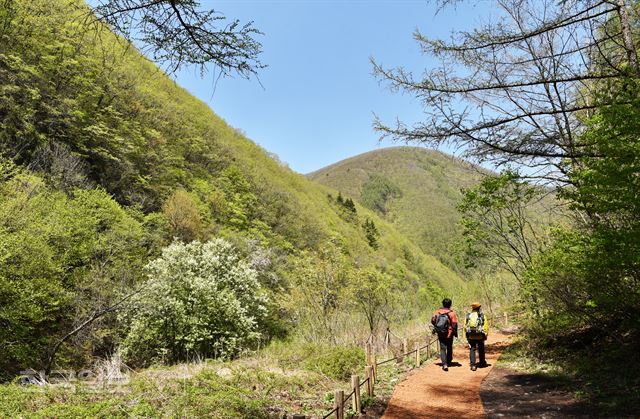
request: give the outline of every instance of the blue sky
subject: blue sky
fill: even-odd
[[[435,14],[435,4],[427,1],[317,1],[201,0],[202,7],[218,9],[227,16],[238,18],[243,22],[251,20],[265,35],[260,38],[264,49],[262,60],[269,67],[259,72],[260,81],[229,78],[220,80],[214,92],[212,75],[201,78],[190,69],[177,74],[177,82],[204,101],[231,125],[244,131],[248,137],[269,151],[275,153],[295,171],[306,173],[351,156],[384,146],[395,145],[389,142],[379,143],[379,135],[372,130],[373,113],[379,115],[383,120],[391,122],[397,117],[410,122],[420,118],[420,104],[411,97],[390,91],[372,75],[370,56],[387,66],[401,66],[419,73],[430,59],[422,55],[412,35],[416,27],[429,36],[448,37],[453,29],[469,28],[477,22],[478,8],[464,7]]]

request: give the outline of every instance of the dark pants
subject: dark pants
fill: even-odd
[[[482,365],[486,364],[485,355],[485,349],[484,340],[469,340],[470,356],[470,365],[472,366],[476,365],[476,357],[475,350],[477,346],[479,358],[479,363]]]
[[[441,361],[443,365],[451,365],[452,361],[453,353],[453,337],[450,338],[438,336],[438,338],[440,345],[440,353]]]

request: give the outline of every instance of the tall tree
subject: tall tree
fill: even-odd
[[[424,52],[437,64],[427,69],[420,80],[403,68],[389,69],[374,61],[374,70],[381,79],[390,83],[391,87],[418,97],[424,107],[424,121],[411,126],[399,122],[392,127],[377,118],[374,125],[384,136],[436,146],[448,143],[464,148],[468,156],[499,165],[515,163],[531,167],[530,176],[544,179],[568,181],[567,164],[576,164],[581,158],[594,156],[593,150],[586,148],[580,136],[584,130],[581,120],[603,104],[593,103],[594,92],[604,81],[629,76],[636,77],[639,71],[630,15],[631,6],[624,0],[495,0],[497,22],[484,25],[471,31],[455,33],[452,41],[428,38],[417,31],[414,36]],[[436,2],[443,7],[463,2],[459,0],[443,0]]]

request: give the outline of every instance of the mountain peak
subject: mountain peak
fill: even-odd
[[[352,197],[365,206],[375,211],[415,242],[424,250],[435,255],[450,266],[455,265],[451,250],[459,236],[458,222],[459,216],[456,207],[461,197],[461,189],[473,186],[486,170],[454,156],[436,150],[419,147],[398,146],[373,150],[338,162],[307,175],[310,179],[340,191]]]

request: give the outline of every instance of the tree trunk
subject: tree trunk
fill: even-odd
[[[633,41],[633,37],[631,29],[625,0],[617,0],[616,4],[618,13],[620,19],[623,37],[624,45],[628,58],[629,64],[636,73],[639,71],[638,64],[638,59],[636,49]]]

